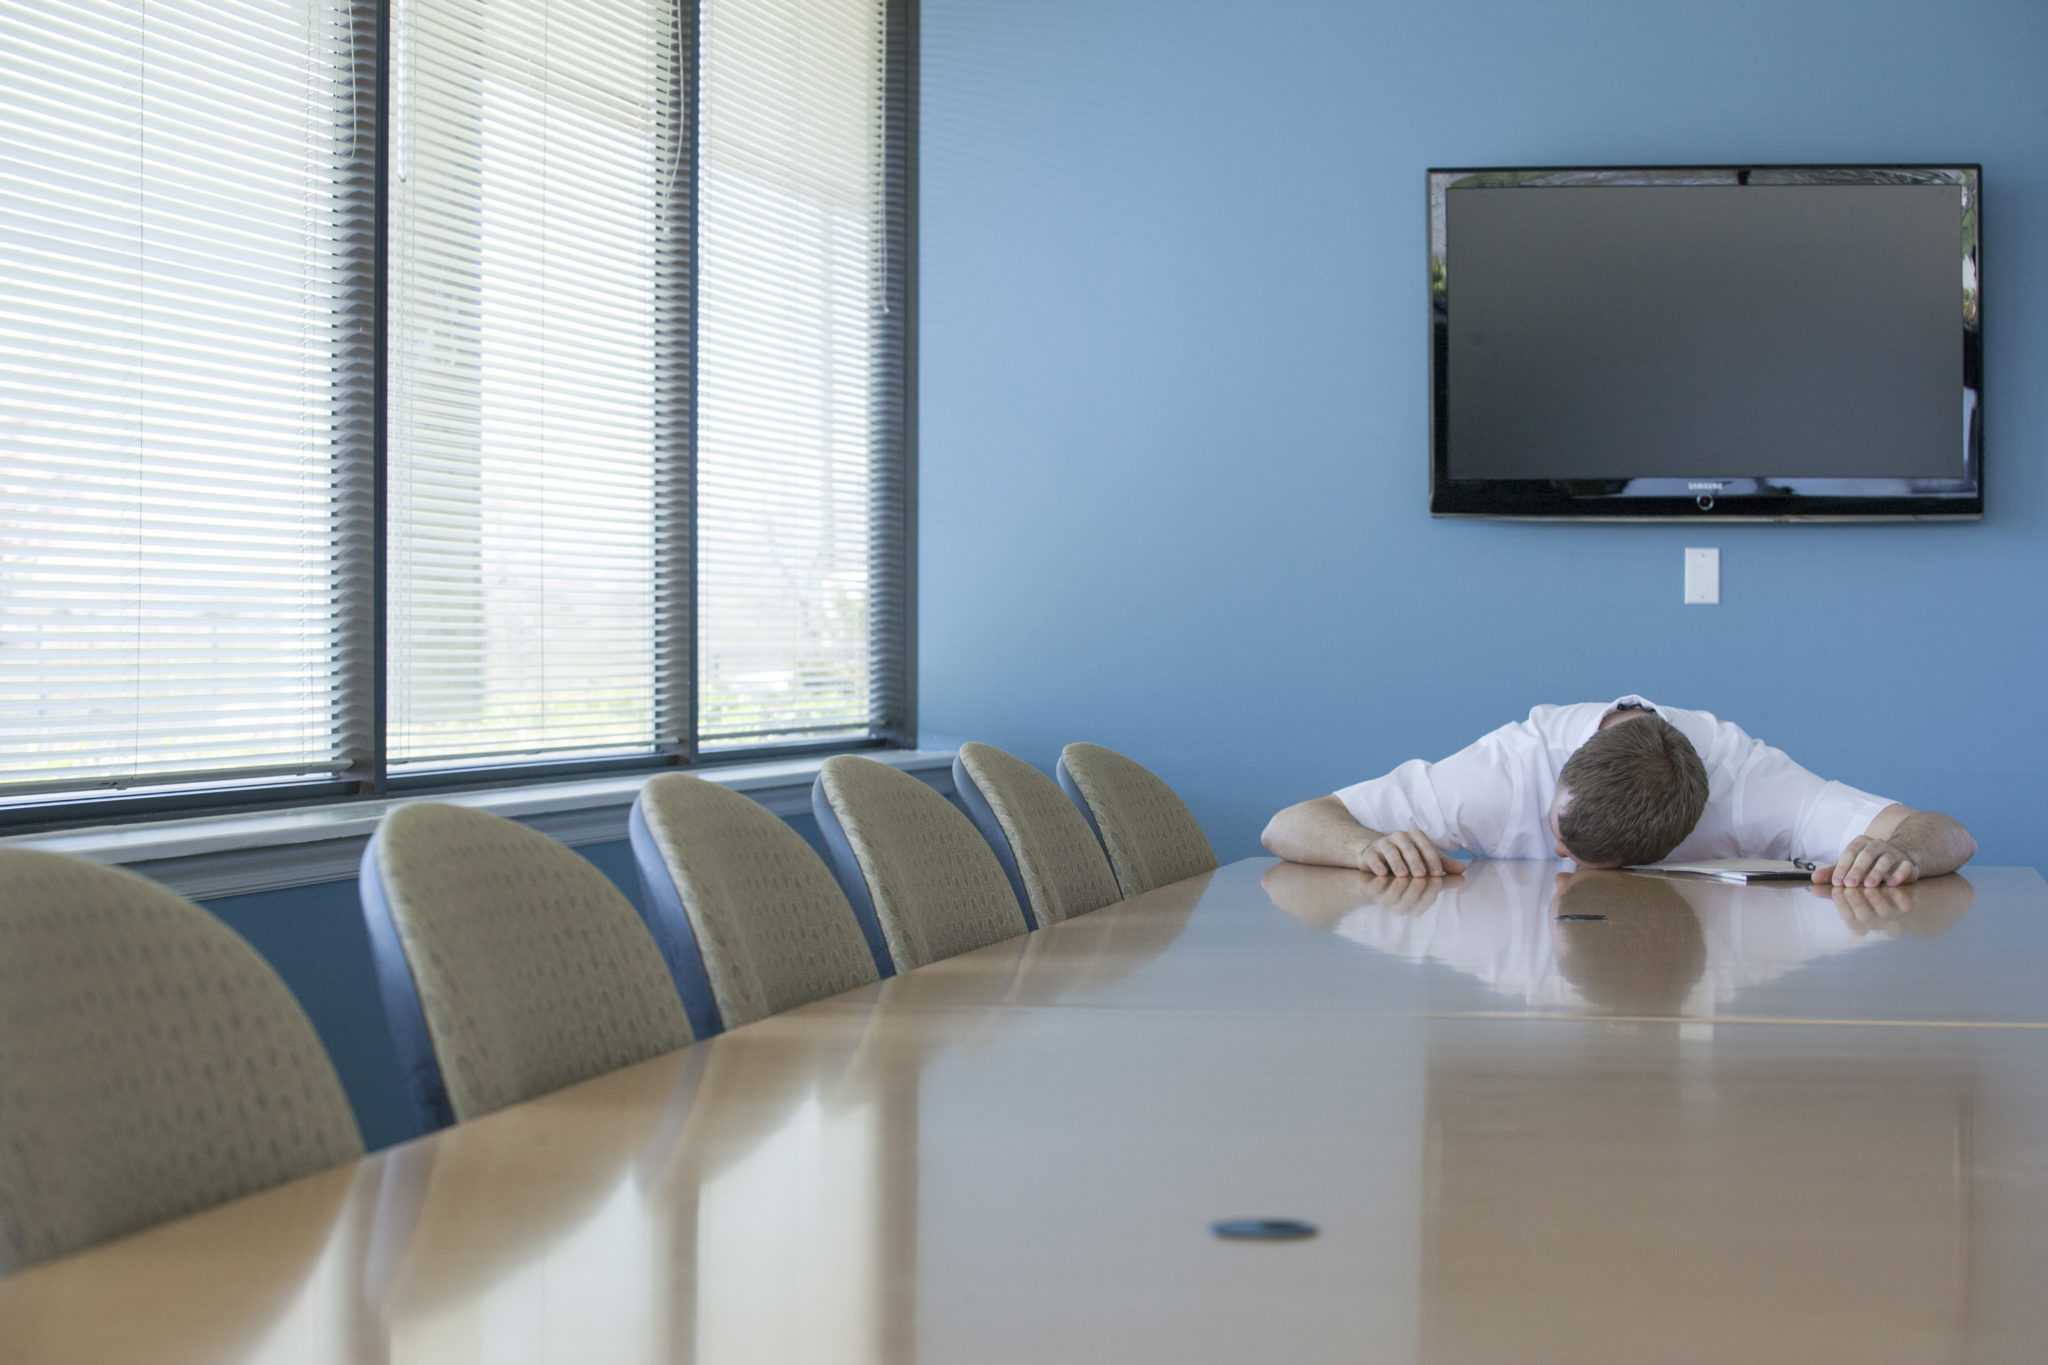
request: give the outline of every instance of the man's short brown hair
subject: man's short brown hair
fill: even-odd
[[[1558,779],[1570,798],[1559,817],[1558,832],[1567,849],[1582,862],[1628,865],[1658,862],[1675,849],[1696,826],[1708,799],[1708,777],[1698,754],[1682,733],[1654,714],[1616,723],[1597,732],[1567,760]]]

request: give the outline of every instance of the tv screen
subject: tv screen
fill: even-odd
[[[1432,510],[1438,514],[1534,517],[1949,518],[1982,514],[1978,167],[1732,167],[1433,171],[1429,172],[1433,408]]]

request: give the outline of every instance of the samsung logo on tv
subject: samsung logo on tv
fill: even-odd
[[[1726,481],[1689,481],[1686,486],[1689,491],[1704,492],[1718,492],[1726,486]]]

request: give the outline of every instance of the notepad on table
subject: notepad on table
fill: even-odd
[[[1626,870],[1668,875],[1702,877],[1731,883],[1746,884],[1751,882],[1809,880],[1815,868],[1814,863],[1798,860],[1724,858],[1677,862],[1666,862],[1632,867]]]

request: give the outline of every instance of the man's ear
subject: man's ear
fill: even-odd
[[[1565,849],[1561,831],[1562,816],[1570,809],[1571,797],[1568,787],[1559,786],[1546,818],[1555,843],[1561,856],[1571,856]]]

